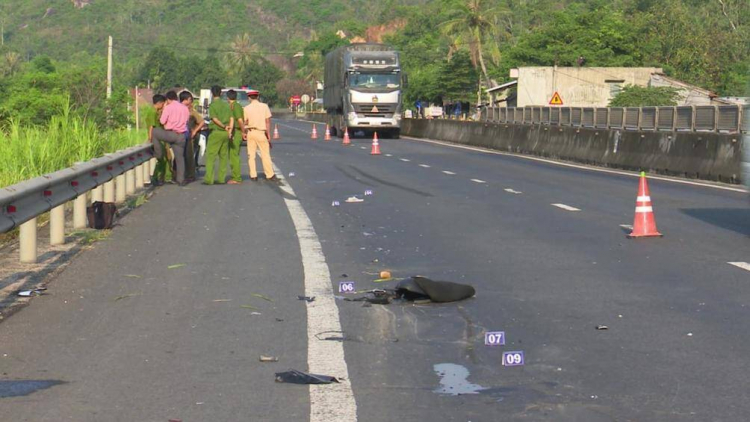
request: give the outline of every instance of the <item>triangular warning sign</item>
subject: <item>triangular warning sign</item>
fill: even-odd
[[[373,106],[372,110],[370,111],[373,113],[378,113],[379,111],[377,107],[378,106]]]
[[[555,92],[552,98],[549,103],[551,105],[563,105],[563,101],[558,92]]]

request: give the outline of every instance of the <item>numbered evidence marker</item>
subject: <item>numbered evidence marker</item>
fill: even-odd
[[[486,346],[500,346],[505,345],[505,332],[486,332],[484,338]]]
[[[339,293],[354,293],[355,291],[355,283],[352,281],[345,281],[339,283]]]
[[[369,196],[373,195],[373,194],[372,190],[365,190],[364,194],[365,196]]]
[[[524,351],[510,351],[508,352],[504,352],[502,357],[503,361],[502,360],[503,366],[524,366]]]
[[[295,172],[290,172],[288,175],[288,177],[294,177],[296,175]]]
[[[333,201],[332,203],[332,207],[336,207],[340,206],[340,202],[338,201]]]

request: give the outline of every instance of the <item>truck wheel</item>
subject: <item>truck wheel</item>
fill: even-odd
[[[331,136],[336,137],[340,137],[339,135],[339,131],[335,126],[331,125],[329,128]]]
[[[391,139],[399,139],[400,137],[400,129],[395,129],[389,134],[391,135]]]

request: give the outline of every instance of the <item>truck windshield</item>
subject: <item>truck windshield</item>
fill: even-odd
[[[382,89],[397,89],[400,85],[400,75],[396,74],[352,74],[349,79],[351,88]]]

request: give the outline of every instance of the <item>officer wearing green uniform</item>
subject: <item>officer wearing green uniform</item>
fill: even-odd
[[[210,133],[208,140],[206,155],[206,172],[204,176],[204,184],[211,185],[215,183],[222,184],[226,183],[226,177],[228,154],[229,134],[233,132],[233,128],[234,120],[228,103],[221,99],[221,87],[214,85],[211,89],[213,99],[209,109],[209,116],[211,120],[209,125]],[[218,175],[215,172],[214,164],[218,157],[219,162]]]
[[[231,180],[227,183],[232,184],[238,184],[242,182],[241,171],[240,150],[244,132],[243,116],[244,114],[242,106],[236,101],[237,97],[237,92],[230,89],[227,93],[227,97],[234,122],[234,126],[235,130],[233,135],[229,141],[229,163],[231,171]]]
[[[167,99],[162,95],[158,94],[153,96],[153,107],[147,108],[144,112],[144,123],[148,130],[148,134],[149,144],[152,140],[152,133],[154,128],[164,128],[160,121],[160,115]],[[164,184],[165,180],[172,180],[171,166],[166,153],[162,158],[158,159],[154,171],[152,178],[152,185],[157,186]],[[162,147],[164,151],[168,151],[168,145],[162,142]]]

